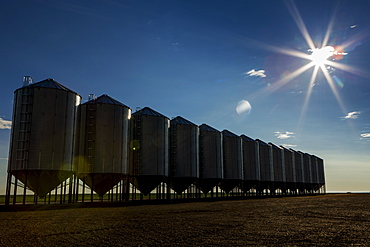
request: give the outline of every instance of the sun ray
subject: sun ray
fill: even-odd
[[[344,114],[348,113],[341,98],[335,86],[335,84],[333,80],[326,69],[322,65],[321,70],[322,70],[325,77],[335,97],[338,102],[339,105]]]
[[[298,124],[298,130],[297,132],[299,133],[301,129],[302,129],[306,114],[308,108],[309,102],[311,95],[315,82],[319,70],[319,66],[315,66],[311,78],[310,83],[309,83],[307,92],[304,103],[302,109],[300,117]]]
[[[315,49],[315,47],[314,43],[311,38],[303,21],[295,4],[292,0],[289,0],[290,4],[287,3],[287,1],[286,1],[286,5],[288,8],[288,9],[296,23],[298,27],[306,41],[306,42],[310,48],[311,49]]]
[[[324,39],[322,43],[322,47],[323,47],[327,46],[330,36],[330,34],[332,31],[335,19],[336,14],[338,9],[338,5],[337,5],[333,13],[329,23],[328,26],[327,31],[326,31]]]
[[[290,81],[297,77],[315,65],[313,64],[315,63],[311,62],[299,68],[287,76],[286,76],[275,82],[271,86],[264,88],[249,96],[250,100],[253,100],[260,97],[265,96],[273,92],[274,92],[286,84]]]
[[[328,60],[327,62],[326,60],[326,64],[333,67],[356,75],[361,76],[365,78],[370,78],[370,74],[367,72],[356,68],[345,64],[340,63],[333,61]]]

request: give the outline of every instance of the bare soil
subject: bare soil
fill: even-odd
[[[0,245],[5,246],[244,246],[248,245],[257,246],[370,246],[370,194],[333,194],[331,195],[238,200],[234,201],[199,202],[175,204],[110,207],[80,208],[48,210],[7,212],[0,212]]]

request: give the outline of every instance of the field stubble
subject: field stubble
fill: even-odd
[[[249,245],[268,246],[370,246],[370,194],[334,194],[317,196],[252,199],[233,201],[200,202],[176,204],[132,206],[128,207],[109,207],[79,208],[37,211],[0,212],[0,245],[7,246],[159,246],[241,246]]]

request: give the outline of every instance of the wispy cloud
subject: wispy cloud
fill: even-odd
[[[366,138],[370,138],[370,133],[365,133],[361,134],[361,137]]]
[[[361,115],[361,112],[357,111],[352,111],[354,112],[349,112],[346,116],[340,117],[343,119],[357,119],[360,113]]]
[[[0,119],[0,129],[11,129],[11,126],[12,122],[7,120],[5,120],[1,118]]]
[[[297,147],[297,145],[287,144],[283,144],[281,145],[287,148],[296,147]]]
[[[279,139],[288,139],[294,137],[294,134],[296,133],[292,132],[287,132],[289,131],[283,132],[277,131],[276,133],[275,131],[275,136]]]
[[[253,69],[249,71],[244,73],[245,74],[249,76],[253,76],[266,77],[265,70],[257,70],[257,71]]]
[[[0,160],[8,160],[8,158],[0,158]]]

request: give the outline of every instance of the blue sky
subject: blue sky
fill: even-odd
[[[148,106],[169,117],[181,116],[199,125],[205,123],[219,130],[227,129],[238,135],[242,134],[319,156],[325,160],[327,187],[328,191],[369,191],[370,159],[370,63],[369,24],[370,4],[364,1],[245,1],[121,1],[115,0],[95,1],[17,0],[0,2],[0,81],[2,88],[0,92],[0,193],[5,192],[5,184],[10,130],[9,125],[12,116],[13,92],[22,85],[22,76],[31,75],[36,83],[50,77],[80,94],[85,102],[89,93],[106,94],[133,108]],[[316,47],[320,47],[331,22],[327,46],[345,46],[343,59],[335,61],[343,67],[330,66],[329,75],[333,83],[332,88],[320,69],[314,83],[310,86],[313,67],[292,79],[288,80],[295,71],[311,61],[292,55],[287,55],[287,50],[309,54],[310,47],[298,24],[300,17]],[[251,110],[237,113],[236,106],[242,100],[250,102]],[[305,107],[306,94],[311,95]]]

